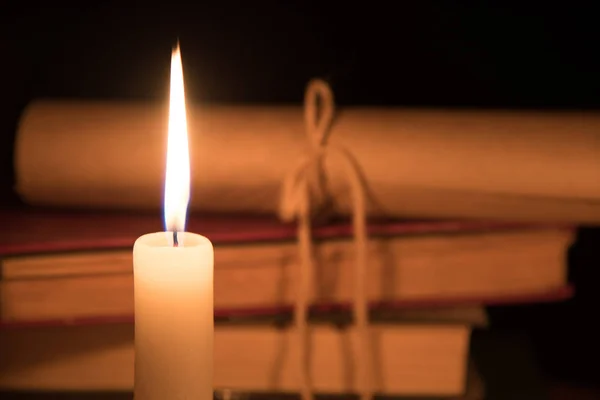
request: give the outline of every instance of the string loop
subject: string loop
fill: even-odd
[[[312,80],[307,87],[305,94],[305,102],[304,115],[308,139],[314,151],[317,151],[324,148],[327,142],[334,115],[334,96],[328,84],[321,80]]]

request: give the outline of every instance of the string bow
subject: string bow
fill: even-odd
[[[284,180],[279,214],[282,221],[297,221],[297,234],[300,260],[298,282],[298,291],[295,306],[295,323],[299,332],[299,345],[301,358],[302,400],[312,400],[312,383],[310,373],[310,335],[307,318],[315,265],[311,233],[311,206],[322,207],[328,200],[325,179],[324,160],[328,158],[339,160],[349,187],[352,200],[352,211],[353,231],[355,247],[354,294],[353,308],[354,320],[361,342],[356,364],[361,369],[359,374],[363,379],[363,386],[360,391],[362,400],[370,399],[373,393],[369,353],[368,318],[366,291],[367,238],[365,198],[365,191],[358,164],[350,152],[341,146],[328,143],[334,116],[334,101],[333,94],[328,84],[321,80],[312,80],[306,88],[304,106],[304,116],[306,132],[309,144],[309,151]]]

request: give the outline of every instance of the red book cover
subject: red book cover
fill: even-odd
[[[48,210],[30,209],[17,211],[0,211],[0,256],[37,253],[78,251],[123,248],[132,247],[136,239],[141,235],[165,230],[160,213],[153,214]],[[296,240],[296,228],[294,223],[283,223],[271,216],[241,215],[192,215],[187,220],[186,231],[202,234],[211,240],[215,245]],[[431,234],[514,229],[530,229],[543,227],[554,228],[567,228],[554,225],[545,225],[492,221],[460,220],[380,220],[369,221],[367,233],[371,236],[394,236]],[[313,236],[316,240],[348,237],[352,236],[352,226],[350,221],[336,221],[314,227]]]
[[[161,215],[151,214],[28,209],[15,212],[0,212],[0,257],[13,256],[23,254],[97,250],[106,249],[131,248],[138,237],[144,234],[164,230]],[[282,223],[272,216],[220,216],[216,215],[192,216],[188,220],[185,230],[205,235],[216,245],[283,241],[296,241],[296,224]],[[430,220],[373,220],[368,223],[368,235],[389,237],[407,235],[446,234],[500,230],[552,228],[557,229],[571,229],[565,226],[482,221]],[[451,306],[520,304],[559,301],[572,297],[573,287],[565,286],[544,293],[504,296],[452,298],[440,297],[406,301],[374,302],[368,305],[373,312],[406,308],[431,308]],[[287,318],[293,313],[293,306],[238,309],[215,309],[215,318],[224,320],[242,318]],[[0,327],[11,327],[74,324],[116,323],[133,321],[133,315],[112,315],[64,320],[22,321],[0,321]],[[337,221],[313,227],[313,237],[317,240],[339,238],[352,236],[352,224],[348,221]],[[320,315],[335,313],[349,313],[352,304],[318,304],[311,307],[311,314]]]

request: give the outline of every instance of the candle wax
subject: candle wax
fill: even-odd
[[[214,255],[212,243],[203,236],[185,232],[178,233],[179,247],[173,247],[173,232],[160,232],[143,235],[136,240],[133,251],[135,311],[135,378],[134,399],[139,400],[213,400],[212,379],[214,319],[213,306],[213,275]]]

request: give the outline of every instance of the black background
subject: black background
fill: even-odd
[[[13,192],[12,148],[18,116],[30,99],[44,97],[166,99],[171,47],[180,39],[189,101],[229,103],[301,103],[306,82],[313,77],[323,77],[331,83],[339,105],[355,104],[484,108],[595,109],[600,107],[600,60],[597,56],[600,33],[596,9],[572,2],[527,4],[504,2],[462,2],[392,1],[330,2],[263,1],[211,2],[121,2],[99,1],[64,3],[2,1],[0,8],[0,193],[3,205],[18,202]],[[571,276],[580,290],[575,299],[563,305],[491,310],[498,326],[522,326],[529,329],[546,371],[553,376],[589,381],[598,381],[599,329],[595,327],[599,252],[598,229],[581,229],[579,242],[571,254]]]
[[[2,188],[10,187],[13,172],[11,155],[15,124],[24,105],[33,98],[48,97],[166,99],[171,47],[179,37],[181,41],[188,99],[192,101],[260,103],[301,103],[305,84],[311,77],[324,77],[332,84],[338,104],[364,104],[418,106],[527,108],[595,108],[599,106],[600,62],[595,48],[600,37],[595,10],[591,7],[545,4],[540,6],[506,2],[406,2],[398,1],[340,2],[283,1],[159,2],[88,2],[61,2],[3,1],[0,11],[0,56],[2,87],[0,102]]]

